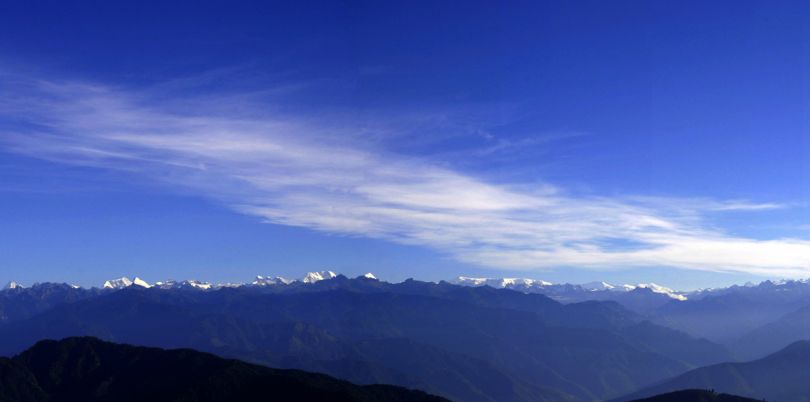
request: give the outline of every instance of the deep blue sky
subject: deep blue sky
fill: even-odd
[[[355,276],[370,270],[384,279],[443,279],[462,274],[535,277],[555,281],[653,281],[677,288],[713,286],[762,278],[810,276],[810,153],[809,114],[810,6],[803,2],[724,1],[356,2],[64,2],[1,1],[0,10],[0,138],[0,281],[71,281],[90,286],[119,275],[139,275],[148,280],[195,278],[214,281],[244,281],[259,273],[298,276],[307,271],[331,268]],[[672,223],[639,227],[630,224],[653,216]],[[266,133],[265,123],[281,120],[292,127]],[[304,157],[291,163],[283,155],[293,148]],[[359,151],[362,167],[345,156]],[[281,155],[261,147],[280,143]],[[254,145],[227,151],[229,142]],[[652,253],[617,253],[650,248]],[[394,173],[376,174],[390,165]],[[220,141],[208,147],[200,139]]]

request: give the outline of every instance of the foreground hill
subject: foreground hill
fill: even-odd
[[[589,302],[564,305],[544,296],[488,287],[476,288],[413,281],[391,284],[366,278],[338,277],[309,284],[218,289],[211,291],[130,287],[59,305],[35,315],[0,325],[0,355],[12,355],[39,340],[89,335],[112,341],[168,348],[186,347],[271,366],[322,372],[360,384],[387,383],[423,390],[458,401],[589,401],[617,397],[699,366],[730,360],[722,346],[649,323],[613,302]]]
[[[133,402],[148,401],[158,402],[181,401],[187,402],[204,401],[287,401],[291,400],[379,402],[388,401],[439,402],[447,400],[424,393],[386,385],[359,386],[323,375],[293,370],[279,370],[222,358],[191,350],[166,350],[109,343],[93,338],[70,338],[60,341],[42,341],[12,359],[0,359],[0,401],[30,402],[105,401]]]
[[[632,402],[763,402],[758,400],[747,398],[726,394],[719,394],[713,391],[703,390],[684,390],[669,393],[648,398],[639,399]]]
[[[778,352],[761,359],[745,363],[729,363],[719,364],[693,370],[662,383],[616,400],[627,401],[681,389],[711,389],[721,392],[766,400],[770,402],[810,402],[810,341],[797,342]]]

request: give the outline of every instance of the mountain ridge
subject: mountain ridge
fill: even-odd
[[[37,340],[78,335],[95,336],[112,341],[162,347],[186,347],[275,366],[320,371],[356,382],[379,379],[399,385],[413,386],[454,399],[473,401],[537,401],[588,400],[605,396],[617,396],[700,365],[729,359],[722,347],[644,322],[644,318],[613,302],[560,303],[544,295],[487,287],[471,287],[409,280],[394,284],[363,277],[353,279],[337,277],[312,283],[298,282],[282,286],[232,287],[209,291],[132,286],[114,291],[73,289],[66,286],[58,287],[62,293],[80,292],[82,297],[0,325],[0,354],[13,354]],[[577,361],[589,361],[587,368],[576,365]],[[405,347],[411,352],[398,354],[395,350]]]
[[[676,390],[693,388],[710,389],[720,392],[776,402],[810,402],[810,385],[806,380],[810,375],[810,341],[798,341],[772,354],[757,360],[740,363],[721,363],[692,370],[660,383],[643,389],[621,398],[616,399],[610,402],[623,402]]]
[[[116,401],[123,402],[148,400],[159,402],[231,401],[314,400],[370,402],[394,401],[439,402],[447,400],[423,392],[386,385],[359,386],[323,375],[294,370],[279,370],[215,356],[189,349],[177,349],[169,350],[111,343],[89,337],[72,337],[57,341],[44,339],[10,359],[0,359],[0,384],[0,400],[21,402]]]

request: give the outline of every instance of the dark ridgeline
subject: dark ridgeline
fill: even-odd
[[[765,401],[725,394],[719,394],[715,392],[707,390],[682,390],[642,399],[636,400],[632,402],[763,402]]]
[[[60,341],[42,341],[12,359],[0,359],[0,401],[29,402],[107,401],[126,402],[152,402],[308,401],[385,402],[439,402],[447,400],[423,392],[386,385],[359,386],[324,375],[294,370],[273,369],[186,349],[167,350],[110,343],[93,338],[66,338]]]
[[[700,366],[731,360],[724,347],[648,322],[614,302],[587,302],[564,305],[542,295],[482,287],[478,288],[414,281],[392,284],[364,278],[352,279],[341,277],[310,284],[228,288],[213,291],[130,288],[87,295],[34,312],[9,314],[17,318],[0,325],[0,354],[12,355],[40,340],[89,335],[116,342],[171,348],[185,347],[271,366],[321,372],[360,384],[387,383],[413,388],[461,401],[588,401],[618,397]],[[21,289],[18,294],[36,289]]]

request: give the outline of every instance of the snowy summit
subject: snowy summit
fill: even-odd
[[[121,278],[105,281],[102,287],[106,289],[121,289],[126,288],[133,285],[142,287],[150,289],[151,285],[145,281],[137,277],[133,280],[131,280],[127,277],[121,277]]]
[[[285,285],[293,282],[293,280],[278,276],[272,277],[267,276],[267,277],[259,275],[251,284],[257,286],[276,285],[281,284]]]
[[[314,283],[323,280],[335,278],[338,275],[332,271],[321,271],[319,272],[310,272],[303,278],[302,282],[307,283]]]
[[[470,286],[488,286],[498,288],[514,288],[541,287],[553,285],[551,284],[553,283],[541,280],[524,278],[477,278],[473,277],[459,276],[452,282],[456,284]]]

